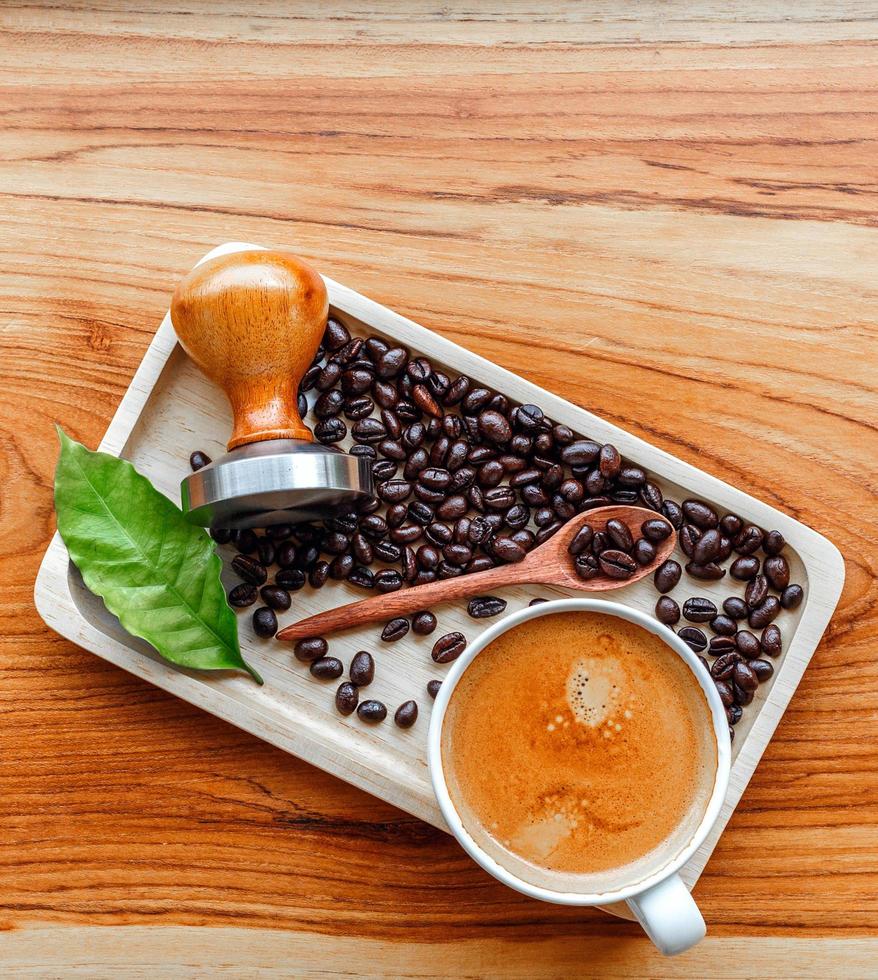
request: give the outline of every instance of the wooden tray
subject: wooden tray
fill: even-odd
[[[146,644],[129,636],[83,584],[57,533],[44,556],[35,589],[36,608],[54,630],[107,660],[437,826],[444,826],[431,789],[426,762],[426,736],[431,702],[425,692],[426,682],[447,670],[433,663],[429,654],[435,635],[460,628],[471,640],[484,625],[468,617],[463,602],[438,607],[439,627],[431,639],[410,635],[392,644],[381,643],[376,626],[332,636],[329,648],[347,663],[359,648],[374,653],[378,670],[369,695],[387,703],[390,712],[410,696],[418,699],[422,715],[414,728],[404,732],[389,722],[373,727],[338,716],[333,703],[335,684],[317,681],[293,658],[289,645],[255,638],[247,613],[239,618],[242,650],[267,681],[261,689],[245,676],[211,676],[178,669],[162,661]],[[398,342],[517,401],[538,403],[549,417],[599,441],[614,443],[625,457],[647,468],[665,493],[678,501],[692,495],[709,501],[721,511],[734,511],[764,528],[777,528],[785,536],[793,580],[805,588],[805,600],[796,612],[783,612],[778,619],[786,647],[770,682],[763,684],[736,729],[730,787],[719,821],[683,874],[690,887],[697,879],[744,790],[823,633],[840,596],[844,575],[842,556],[828,540],[788,516],[337,283],[327,279],[331,307],[354,333],[375,333]],[[161,490],[177,502],[190,451],[199,447],[214,457],[222,454],[231,416],[223,395],[190,363],[177,344],[170,321],[166,315],[100,445],[101,450],[126,457]],[[292,611],[280,616],[282,625],[364,595],[345,583],[330,582],[321,590],[296,592]],[[657,596],[650,578],[611,594],[612,599],[652,612]],[[568,590],[523,585],[503,591],[511,612],[537,596],[565,596]],[[729,578],[715,585],[684,578],[677,596],[697,594],[720,600],[731,591]],[[231,242],[212,251],[206,258],[253,246]]]

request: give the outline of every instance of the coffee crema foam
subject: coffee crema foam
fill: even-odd
[[[718,765],[710,705],[686,663],[660,639],[639,626],[607,614],[576,612],[538,616],[500,635],[470,663],[453,692],[443,725],[441,751],[449,794],[468,832],[483,850],[523,881],[556,891],[600,893],[637,883],[669,861],[688,844],[706,812]]]

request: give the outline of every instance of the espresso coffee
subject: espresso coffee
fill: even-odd
[[[588,611],[540,616],[502,633],[471,662],[453,691],[443,723],[441,753],[449,793],[467,831],[484,851],[523,881],[554,891],[596,893],[633,885],[666,864],[688,844],[706,813],[717,770],[717,748],[709,703],[687,664],[655,634],[617,617]]]

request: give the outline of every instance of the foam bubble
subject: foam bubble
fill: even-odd
[[[578,723],[592,727],[597,727],[605,723],[612,725],[622,692],[617,684],[618,672],[613,669],[614,663],[602,658],[586,657],[578,658],[572,665],[567,677],[566,686],[566,697],[569,708]]]

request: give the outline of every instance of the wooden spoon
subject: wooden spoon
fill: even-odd
[[[608,520],[614,518],[626,524],[635,539],[642,536],[641,527],[644,521],[662,517],[654,511],[638,507],[618,505],[596,508],[573,517],[555,535],[531,552],[519,563],[502,565],[488,570],[437,581],[387,594],[382,594],[317,614],[281,630],[277,635],[277,639],[291,641],[357,627],[370,622],[390,620],[453,599],[483,594],[504,586],[527,583],[559,586],[589,592],[605,591],[624,587],[650,574],[672,554],[676,543],[676,533],[671,527],[671,534],[656,546],[656,558],[648,566],[641,566],[627,579],[615,579],[602,574],[585,581],[575,572],[574,557],[568,553],[568,545],[585,524],[602,531]]]

